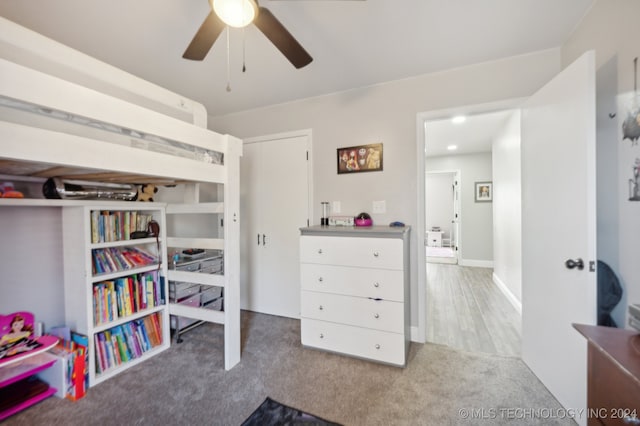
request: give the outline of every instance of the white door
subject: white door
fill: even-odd
[[[596,273],[590,270],[590,263],[596,261],[595,98],[595,61],[593,52],[587,52],[526,101],[522,111],[522,279],[523,283],[522,308],[522,354],[525,362],[565,408],[577,409],[586,407],[586,340],[572,327],[572,323],[596,324]],[[565,261],[580,259],[585,264],[583,269],[566,267]],[[586,419],[575,419],[584,424]]]
[[[460,178],[460,171],[456,171],[454,178],[453,193],[453,219],[451,225],[451,246],[454,251],[457,264],[459,261],[459,249],[458,251],[459,243],[460,221],[461,218],[460,213],[461,202],[460,201],[460,184],[459,186]]]
[[[305,135],[261,140],[245,144],[241,167],[242,204],[241,209],[244,219],[241,234],[244,259],[241,276],[241,308],[253,311],[299,319],[300,311],[299,258],[299,228],[307,226],[309,197],[307,152],[309,148],[309,137]]]

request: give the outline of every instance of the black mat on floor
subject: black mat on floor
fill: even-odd
[[[242,426],[289,426],[306,425],[329,426],[343,426],[338,423],[331,422],[280,403],[267,397],[263,403],[242,423]]]

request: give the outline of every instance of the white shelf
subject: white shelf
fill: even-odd
[[[166,260],[165,212],[163,203],[146,203],[109,202],[69,206],[65,204],[62,211],[64,258],[65,292],[65,319],[67,324],[80,333],[87,335],[89,340],[88,356],[89,386],[93,386],[145,360],[169,347],[170,338],[169,329],[168,289],[166,281],[161,281],[161,277],[167,277]],[[94,286],[100,282],[144,273],[158,270],[158,279],[164,286],[161,291],[165,298],[164,303],[106,323],[94,324]],[[161,331],[161,343],[138,357],[99,373],[96,359],[97,349],[94,338],[97,334],[146,317],[157,313]],[[156,237],[91,244],[91,211],[102,211],[129,210],[151,214],[160,226],[159,244],[158,252],[155,253]],[[148,246],[154,246],[154,253],[161,263],[103,274],[92,275],[93,250],[111,247],[134,246]]]
[[[96,249],[114,247],[119,247],[136,245],[155,244],[157,242],[155,237],[147,237],[149,238],[144,238],[124,240],[114,241],[110,242],[92,243],[90,249]]]
[[[94,283],[111,280],[117,278],[151,271],[158,270],[161,265],[157,264],[152,264],[142,267],[118,271],[110,273],[97,274],[92,276],[91,282]]]
[[[142,310],[135,313],[119,319],[111,321],[107,323],[103,323],[97,324],[93,326],[93,330],[94,334],[97,333],[102,332],[126,323],[145,317],[156,312],[161,312],[166,310],[166,302],[165,305],[155,307]]]
[[[146,352],[138,358],[133,359],[115,367],[112,367],[99,374],[95,374],[91,386],[96,385],[108,379],[113,377],[134,366],[143,362],[165,350],[169,348],[169,340],[167,339],[163,344],[152,349]]]

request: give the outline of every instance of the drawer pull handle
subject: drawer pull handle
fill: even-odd
[[[373,254],[373,256],[377,258],[378,256],[379,258],[379,252],[375,251]]]
[[[375,313],[374,316],[374,318],[378,319],[380,317],[378,313]]]
[[[380,344],[376,344],[375,347],[375,348],[379,350],[381,347],[381,345]]]
[[[323,282],[323,277],[319,277],[318,280],[319,282]]]
[[[623,420],[623,421],[625,424],[636,425],[640,425],[640,419],[636,418],[638,417],[625,416]]]
[[[324,334],[321,333],[319,336],[321,340],[322,339],[324,338]]]
[[[323,311],[321,310],[323,310],[323,306],[321,304],[319,307],[319,310]]]
[[[322,254],[323,253],[322,249],[318,249],[318,254]]]
[[[379,282],[375,282],[374,285],[374,287],[378,288],[380,286]]]

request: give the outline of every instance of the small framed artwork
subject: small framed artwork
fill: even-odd
[[[337,170],[338,174],[342,174],[362,172],[379,171],[383,171],[383,143],[372,144],[340,148],[337,149]]]
[[[475,182],[475,202],[491,202],[493,198],[492,182]]]

